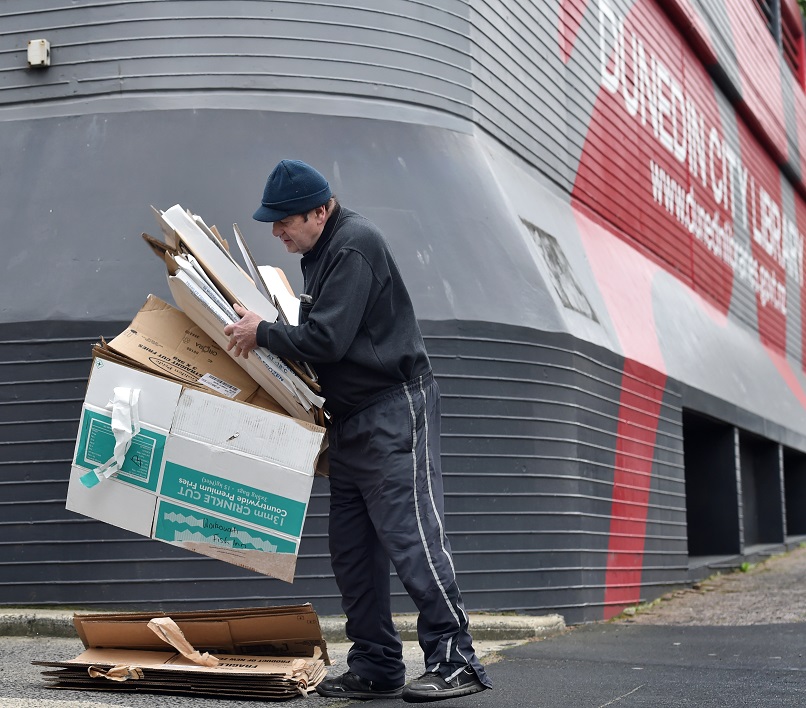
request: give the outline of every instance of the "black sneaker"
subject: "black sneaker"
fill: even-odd
[[[350,671],[338,677],[324,680],[315,689],[318,694],[325,697],[334,697],[362,699],[388,698],[392,699],[400,697],[403,689],[402,685],[395,688],[365,679]]]
[[[434,672],[427,672],[404,687],[402,693],[403,700],[407,702],[428,702],[464,696],[485,690],[487,687],[481,682],[472,668],[466,667],[449,680]]]

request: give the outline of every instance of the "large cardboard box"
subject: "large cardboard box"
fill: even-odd
[[[150,373],[95,357],[82,412],[65,508],[133,532],[292,583],[318,456],[325,445],[325,429],[310,423],[192,388]],[[115,388],[140,392],[136,413],[140,428],[129,444],[122,464],[115,475],[88,488],[81,478],[105,464],[114,454],[116,443],[111,402]]]
[[[310,604],[289,606],[170,613],[168,623],[179,632],[180,641],[173,641],[153,628],[154,623],[165,621],[163,613],[111,613],[74,615],[74,623],[85,650],[73,659],[65,661],[36,660],[32,664],[57,669],[42,672],[51,687],[76,690],[127,691],[190,694],[240,699],[284,700],[304,695],[324,678],[329,659],[317,616]]]

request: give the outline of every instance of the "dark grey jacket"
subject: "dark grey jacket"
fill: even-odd
[[[312,298],[312,304],[301,306],[299,326],[262,322],[257,331],[258,344],[285,358],[312,363],[319,377],[323,394],[327,399],[325,407],[336,419],[341,418],[372,395],[431,371],[430,364],[410,299],[388,244],[378,228],[358,213],[337,205],[314,248],[303,256],[301,263],[306,293]]]

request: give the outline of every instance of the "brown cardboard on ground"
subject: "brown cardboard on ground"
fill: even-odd
[[[77,690],[136,691],[282,700],[306,694],[324,678],[329,660],[316,613],[310,604],[291,606],[169,613],[186,640],[199,652],[210,652],[219,660],[216,666],[199,665],[176,652],[147,627],[154,617],[165,617],[165,613],[111,613],[74,615],[74,623],[86,650],[72,660],[59,662],[38,660],[32,664],[58,670],[42,672],[50,687]]]
[[[260,387],[244,370],[185,313],[153,295],[149,295],[145,303],[128,328],[108,343],[107,347],[117,354],[135,361],[145,369],[185,383],[190,383],[210,389],[235,400],[248,401],[255,396]]]
[[[300,605],[216,610],[161,612],[130,612],[74,615],[74,623],[78,635],[85,647],[133,648],[145,650],[160,650],[166,646],[146,625],[155,617],[171,617],[191,644],[200,651],[258,654],[270,653],[288,656],[313,656],[316,647],[320,650],[325,661],[329,664],[326,643],[322,636],[318,618],[310,603]]]
[[[220,655],[221,663],[216,667],[205,667],[194,665],[178,654],[169,652],[145,652],[130,650],[111,650],[89,649],[72,660],[60,662],[34,661],[34,665],[56,668],[61,670],[42,672],[50,688],[189,694],[219,697],[249,698],[267,700],[286,700],[307,694],[325,677],[326,671],[320,658],[306,658],[260,657],[240,655]]]

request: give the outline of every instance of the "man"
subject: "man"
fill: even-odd
[[[261,321],[257,314],[236,306],[240,321],[224,328],[236,355],[245,356],[258,345],[281,356],[314,364],[331,418],[329,429],[330,498],[329,539],[332,566],[347,617],[346,634],[354,644],[348,654],[349,672],[322,682],[316,689],[323,696],[365,699],[402,697],[409,702],[433,701],[476,693],[492,685],[475,654],[443,524],[443,493],[439,455],[440,411],[439,393],[410,299],[385,238],[374,224],[336,202],[326,178],[302,161],[283,160],[270,172],[255,220],[273,223],[272,230],[289,252],[302,254],[304,285],[298,326]],[[419,611],[418,634],[425,658],[426,674],[406,685],[401,642],[392,620],[389,559]]]

